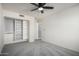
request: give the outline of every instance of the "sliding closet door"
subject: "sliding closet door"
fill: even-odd
[[[19,40],[23,40],[23,21],[18,19],[16,20],[15,20],[14,24],[15,22],[14,26],[15,25],[14,29],[15,28],[14,32],[15,31],[14,37],[16,38],[14,39],[15,41]]]
[[[24,40],[28,41],[29,37],[29,22],[24,20],[23,23],[23,40]]]

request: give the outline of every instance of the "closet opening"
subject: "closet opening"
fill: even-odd
[[[28,20],[18,19],[8,17],[4,17],[5,24],[4,22],[5,27],[4,40],[4,44],[16,43],[17,42],[29,41],[29,21]]]

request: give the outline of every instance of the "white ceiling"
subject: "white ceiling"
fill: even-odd
[[[50,10],[45,9],[44,14],[41,14],[38,10],[34,11],[29,11],[31,10],[37,7],[35,7],[35,6],[28,3],[4,3],[2,4],[3,8],[3,9],[12,11],[25,14],[28,15],[33,16],[37,18],[47,17],[47,16],[52,14],[56,12],[58,12],[65,9],[70,8],[72,6],[77,5],[77,3],[48,3],[45,5],[54,7],[54,9]]]

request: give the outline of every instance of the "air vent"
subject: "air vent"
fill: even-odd
[[[19,15],[20,17],[24,17],[24,15]]]

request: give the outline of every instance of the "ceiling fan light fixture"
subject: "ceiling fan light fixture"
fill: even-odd
[[[40,11],[44,9],[41,7],[37,9]]]
[[[37,7],[37,8],[30,10],[33,11],[37,10],[40,11],[42,13],[44,13],[44,9],[53,9],[54,7],[49,6],[45,6],[46,3],[41,3],[35,4],[37,3],[30,3],[33,5]]]

